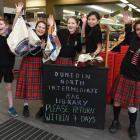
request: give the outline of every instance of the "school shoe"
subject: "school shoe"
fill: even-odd
[[[29,117],[30,115],[28,104],[27,106],[26,104],[23,108],[23,116],[25,117]]]
[[[35,116],[37,120],[38,119],[43,118],[44,113],[43,112],[43,107],[40,107],[40,108],[36,114]]]
[[[10,116],[15,117],[19,116],[18,115],[15,108],[14,107],[10,107],[8,110],[8,114],[9,112]]]
[[[121,126],[119,121],[118,120],[114,120],[109,128],[109,132],[112,133],[116,133],[120,128],[121,130]]]
[[[130,125],[128,131],[129,136],[131,139],[132,140],[136,140],[137,138],[137,133],[135,125]]]

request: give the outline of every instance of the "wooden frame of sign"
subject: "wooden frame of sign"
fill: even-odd
[[[107,68],[103,67],[93,67],[77,68],[73,66],[58,65],[48,64],[44,64],[43,69],[43,97],[44,117],[44,121],[48,123],[52,123],[66,125],[76,126],[80,127],[84,127],[100,129],[104,129],[105,119],[105,111],[106,107],[105,98],[106,94],[107,76]]]

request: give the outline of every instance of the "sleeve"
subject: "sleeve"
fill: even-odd
[[[81,36],[82,35],[78,34],[77,43],[77,51],[79,54],[82,50],[82,47]]]
[[[100,43],[102,43],[102,33],[100,29],[96,30],[96,33],[94,35],[94,39],[97,44]]]
[[[125,27],[125,40],[127,45],[128,43],[128,46],[131,42],[133,37],[132,38],[133,34],[132,29],[132,24],[126,24]]]

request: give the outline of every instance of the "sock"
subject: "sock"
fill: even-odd
[[[29,105],[28,102],[24,102],[24,106],[28,106]]]
[[[119,121],[117,120],[119,120],[119,115],[121,110],[121,106],[113,106],[114,119],[115,120]]]
[[[131,113],[129,110],[128,113],[130,122],[130,126],[135,126],[136,121],[137,119],[137,110],[135,113]]]

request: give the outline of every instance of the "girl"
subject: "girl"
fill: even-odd
[[[56,64],[67,64],[74,65],[74,60],[76,56],[76,54],[81,52],[82,48],[81,41],[81,37],[80,33],[78,33],[79,21],[76,17],[70,17],[67,22],[67,29],[64,29],[58,30],[57,34],[61,44],[62,48],[61,47],[60,53],[55,63]]]
[[[102,48],[102,36],[101,29],[99,24],[100,20],[100,17],[99,13],[98,13],[94,11],[91,12],[87,15],[87,19],[86,16],[83,16],[82,19],[83,24],[82,27],[82,33],[81,31],[82,37],[85,37],[86,53],[91,53],[92,56],[95,56],[99,54]]]
[[[30,113],[29,114],[28,100],[33,100],[42,99],[41,84],[41,79],[42,69],[41,71],[42,65],[42,47],[43,49],[46,43],[47,35],[47,26],[46,22],[42,21],[38,21],[35,27],[35,32],[38,36],[42,42],[42,43],[38,50],[36,50],[27,55],[28,56],[23,57],[20,68],[19,76],[17,81],[16,92],[16,98],[23,99],[24,99],[23,116],[25,117],[29,117]],[[16,5],[16,16],[15,18],[17,19],[21,12],[23,7],[23,5],[22,3],[18,3],[18,5]]]
[[[8,95],[9,108],[8,111],[9,114],[14,117],[18,116],[16,111],[14,107],[13,108],[13,103],[12,88],[13,74],[12,70],[15,62],[15,58],[14,54],[11,53],[7,43],[7,39],[9,32],[8,34],[8,30],[6,22],[4,19],[5,18],[0,17],[0,83],[2,79],[2,77],[4,77],[4,81],[6,84],[6,88]]]
[[[140,20],[136,21],[134,25],[134,32],[131,32],[132,30],[131,20],[128,18],[128,14],[125,12],[123,16],[124,23],[126,24],[125,29],[126,27],[126,34],[127,38],[129,41],[129,48],[122,62],[120,70],[120,74],[117,79],[113,87],[112,94],[112,96],[114,100],[114,105],[113,109],[114,113],[114,119],[109,129],[110,132],[113,133],[117,132],[121,127],[119,120],[119,116],[122,104],[128,106],[128,112],[130,124],[129,125],[128,133],[130,138],[134,140],[137,138],[137,133],[135,125],[137,117],[137,114],[138,106],[140,102]]]

